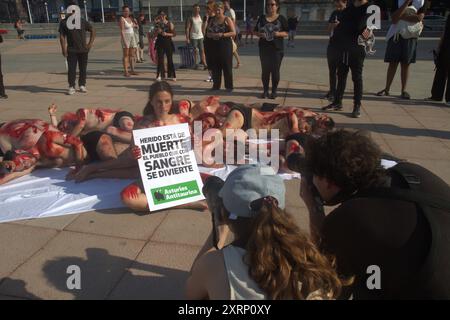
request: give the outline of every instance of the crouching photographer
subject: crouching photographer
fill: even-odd
[[[258,300],[265,299],[332,299],[338,296],[342,287],[349,283],[339,278],[331,260],[320,253],[309,237],[300,230],[292,216],[285,212],[285,188],[283,180],[275,174],[272,168],[255,165],[243,165],[233,171],[224,182],[219,178],[213,177],[206,179],[203,190],[213,218],[213,230],[212,234],[200,252],[192,267],[190,276],[187,282],[186,293],[188,299]],[[233,234],[233,240],[230,245],[225,246],[229,234]]]
[[[355,299],[450,299],[450,188],[443,180],[421,166],[405,162],[401,162],[386,171],[381,165],[381,153],[377,145],[368,137],[358,131],[338,130],[317,139],[310,139],[305,149],[304,162],[299,167],[312,178],[302,180],[300,194],[309,210],[311,231],[322,252],[336,257],[338,273],[343,276],[355,276],[354,284],[340,297],[348,297],[351,293]],[[331,206],[340,205],[326,216],[322,207],[314,199],[314,189],[319,194],[323,205]]]

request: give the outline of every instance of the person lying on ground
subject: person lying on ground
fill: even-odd
[[[56,127],[63,132],[76,136],[82,136],[93,131],[99,131],[107,133],[116,141],[127,143],[131,143],[132,137],[132,132],[136,118],[130,112],[106,109],[102,108],[96,109],[92,109],[82,108],[77,110],[76,113],[66,113],[61,117],[61,121],[58,122],[56,117],[57,107],[54,103],[48,109],[52,125]]]

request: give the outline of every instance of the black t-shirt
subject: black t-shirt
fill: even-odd
[[[67,26],[67,18],[62,20],[59,26],[59,33],[67,38],[68,52],[77,53],[85,53],[89,51],[87,47],[86,36],[86,31],[92,32],[93,29],[90,23],[83,19],[81,19],[81,29],[76,29],[70,30]]]
[[[297,24],[298,26],[299,21],[297,17],[290,17],[292,18],[288,18],[288,29],[291,31],[295,31],[297,28]]]
[[[333,11],[328,20],[329,23],[333,23],[337,21],[340,21],[342,16],[343,10],[336,10],[334,11]]]
[[[334,29],[334,33],[333,40],[340,49],[347,50],[353,48],[357,48],[358,44],[358,36],[366,29],[367,25],[367,20],[370,15],[366,12],[369,5],[368,3],[358,7],[353,6],[349,6],[341,12],[342,13],[339,25]]]
[[[275,32],[289,32],[287,21],[285,17],[280,14],[277,19],[272,22],[268,22],[265,15],[262,15],[258,20],[255,27],[255,32],[260,32],[268,34],[269,36]],[[274,48],[274,47],[278,50],[284,50],[284,37],[273,37],[273,40],[268,40],[260,37],[259,44],[260,47],[270,48]]]
[[[427,288],[428,294],[423,290],[417,280],[418,272],[422,266],[430,250],[431,240],[431,230],[428,222],[420,209],[413,203],[400,200],[367,197],[365,198],[353,198],[344,202],[326,217],[321,232],[322,237],[321,246],[323,251],[336,257],[337,265],[339,274],[346,276],[356,276],[351,290],[355,299],[402,299],[431,298],[433,293],[438,295],[443,290],[438,286],[448,286],[448,283],[438,285],[434,283],[432,288]],[[450,194],[448,185],[432,173],[420,166],[408,163],[407,166],[414,172],[420,172],[421,186],[428,193],[434,194],[445,199],[450,199]],[[368,290],[367,281],[371,274],[367,272],[367,268],[372,265],[379,266],[381,273],[381,290]],[[401,180],[392,175],[391,186],[404,187],[400,182]],[[443,232],[450,232],[447,226],[443,226]]]
[[[138,20],[138,32],[140,36],[144,36],[145,34],[144,30],[144,26],[145,22],[143,21]]]

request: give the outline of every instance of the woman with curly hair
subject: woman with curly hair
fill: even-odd
[[[256,165],[244,165],[233,171],[225,182],[215,177],[208,178],[203,189],[209,206],[214,218],[215,230],[219,228],[218,238],[214,232],[194,263],[187,283],[186,294],[188,299],[221,299],[225,300],[248,299],[254,300],[261,299],[281,300],[290,299],[333,299],[339,295],[342,287],[348,283],[337,276],[332,260],[321,254],[310,239],[296,224],[293,217],[285,211],[285,187],[282,179],[273,173],[265,172],[266,168]],[[233,232],[234,240],[230,245],[223,247],[229,232]],[[212,244],[213,237],[218,239]]]

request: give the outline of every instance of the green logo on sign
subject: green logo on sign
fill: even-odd
[[[177,184],[151,189],[151,194],[155,205],[158,205],[174,201],[180,200],[197,196],[201,195],[198,185],[196,180],[192,181],[186,182],[185,183]]]

